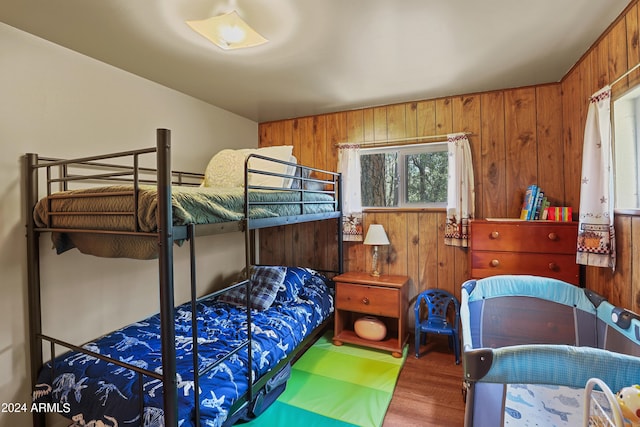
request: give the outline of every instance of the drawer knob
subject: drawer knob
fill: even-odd
[[[549,265],[549,270],[553,271],[557,271],[559,270],[558,265],[554,262],[550,262]]]
[[[551,231],[548,235],[549,240],[554,241],[558,240],[558,235],[556,233],[552,232]]]
[[[499,260],[495,259],[493,259],[492,261],[491,259],[490,265],[493,267],[498,267],[500,264]]]
[[[370,301],[367,297],[365,297],[362,299],[362,303],[365,305],[369,305]]]
[[[499,237],[499,233],[498,231],[494,231],[490,233],[490,238],[493,239],[497,239]]]

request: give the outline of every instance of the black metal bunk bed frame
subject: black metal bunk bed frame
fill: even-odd
[[[248,389],[246,395],[232,406],[230,415],[251,403],[256,393],[269,379],[267,375],[253,383],[251,376],[251,327],[247,332],[248,338],[242,345],[214,364],[202,370],[198,366],[196,307],[197,306],[194,237],[242,230],[245,235],[245,255],[246,273],[253,263],[255,254],[254,230],[304,222],[337,219],[338,247],[338,273],[343,272],[343,254],[341,210],[341,176],[337,173],[293,164],[253,154],[250,156],[320,173],[327,178],[294,177],[302,183],[297,190],[300,194],[299,204],[301,214],[278,217],[250,219],[249,213],[252,203],[249,199],[249,190],[281,190],[276,188],[249,185],[249,174],[271,175],[286,178],[291,176],[249,168],[249,157],[245,163],[245,189],[244,220],[212,224],[174,226],[172,208],[172,184],[198,186],[203,174],[171,171],[171,134],[169,129],[157,129],[157,147],[69,160],[41,157],[30,152],[24,156],[25,204],[30,345],[30,365],[32,384],[34,390],[39,372],[43,365],[43,341],[49,342],[51,361],[55,358],[56,345],[92,356],[131,370],[139,376],[140,411],[142,420],[143,406],[142,375],[162,381],[165,426],[177,426],[177,392],[174,309],[173,245],[175,241],[189,240],[191,280],[191,304],[193,333],[194,381],[195,379],[194,414],[196,425],[200,425],[199,410],[198,377],[248,345],[249,360],[247,373]],[[158,260],[162,361],[162,374],[140,368],[43,334],[42,329],[42,308],[40,296],[40,269],[39,234],[49,232],[70,232],[74,231],[107,234],[156,236],[158,240]],[[133,183],[134,212],[129,212],[137,219],[137,196],[140,183],[156,183],[158,195],[158,231],[154,233],[140,232],[135,219],[135,231],[78,230],[36,227],[32,215],[40,196],[38,170],[45,168],[47,176],[47,197],[52,194],[52,184],[57,184],[66,191],[70,182],[116,181]],[[305,203],[304,196],[305,191],[328,193],[333,196],[333,212],[304,214]],[[68,169],[71,165],[108,170],[104,173],[84,175],[69,174]],[[139,156],[156,152],[156,169],[140,167]],[[239,286],[246,286],[248,297],[251,283],[246,278],[242,281],[212,294],[219,294]],[[103,161],[117,158],[132,158],[132,165],[122,166]],[[33,413],[33,426],[45,426],[44,413]],[[274,373],[296,356],[295,351],[269,372]],[[305,190],[304,181],[322,185],[324,190]],[[310,334],[298,348],[304,348],[316,336]],[[247,325],[251,325],[251,313],[247,296]],[[52,177],[52,168],[59,168],[59,178]],[[155,179],[144,180],[142,174],[155,174]]]

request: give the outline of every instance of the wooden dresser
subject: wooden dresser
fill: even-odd
[[[576,262],[577,222],[486,220],[473,220],[471,224],[471,239],[469,252],[471,273],[471,278],[481,278],[502,274],[528,274],[555,278],[580,286],[580,268]]]

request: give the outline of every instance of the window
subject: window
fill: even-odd
[[[379,148],[361,149],[361,177],[362,207],[446,207],[447,197],[447,187],[448,155],[446,142]]]
[[[640,185],[640,176],[638,175],[640,162],[640,147],[638,143],[638,137],[640,130],[640,88],[636,88],[614,102],[614,143],[613,147],[614,155],[615,208],[626,209],[640,209],[639,191]]]

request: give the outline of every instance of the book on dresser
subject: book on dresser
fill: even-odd
[[[535,199],[537,195],[538,189],[537,185],[533,184],[527,188],[524,196],[520,218],[520,219],[527,220],[531,219],[531,212],[534,207]]]
[[[544,191],[541,190],[543,189],[539,189],[534,204],[533,212],[530,219],[535,220],[539,220],[540,218],[540,213],[544,197]]]

